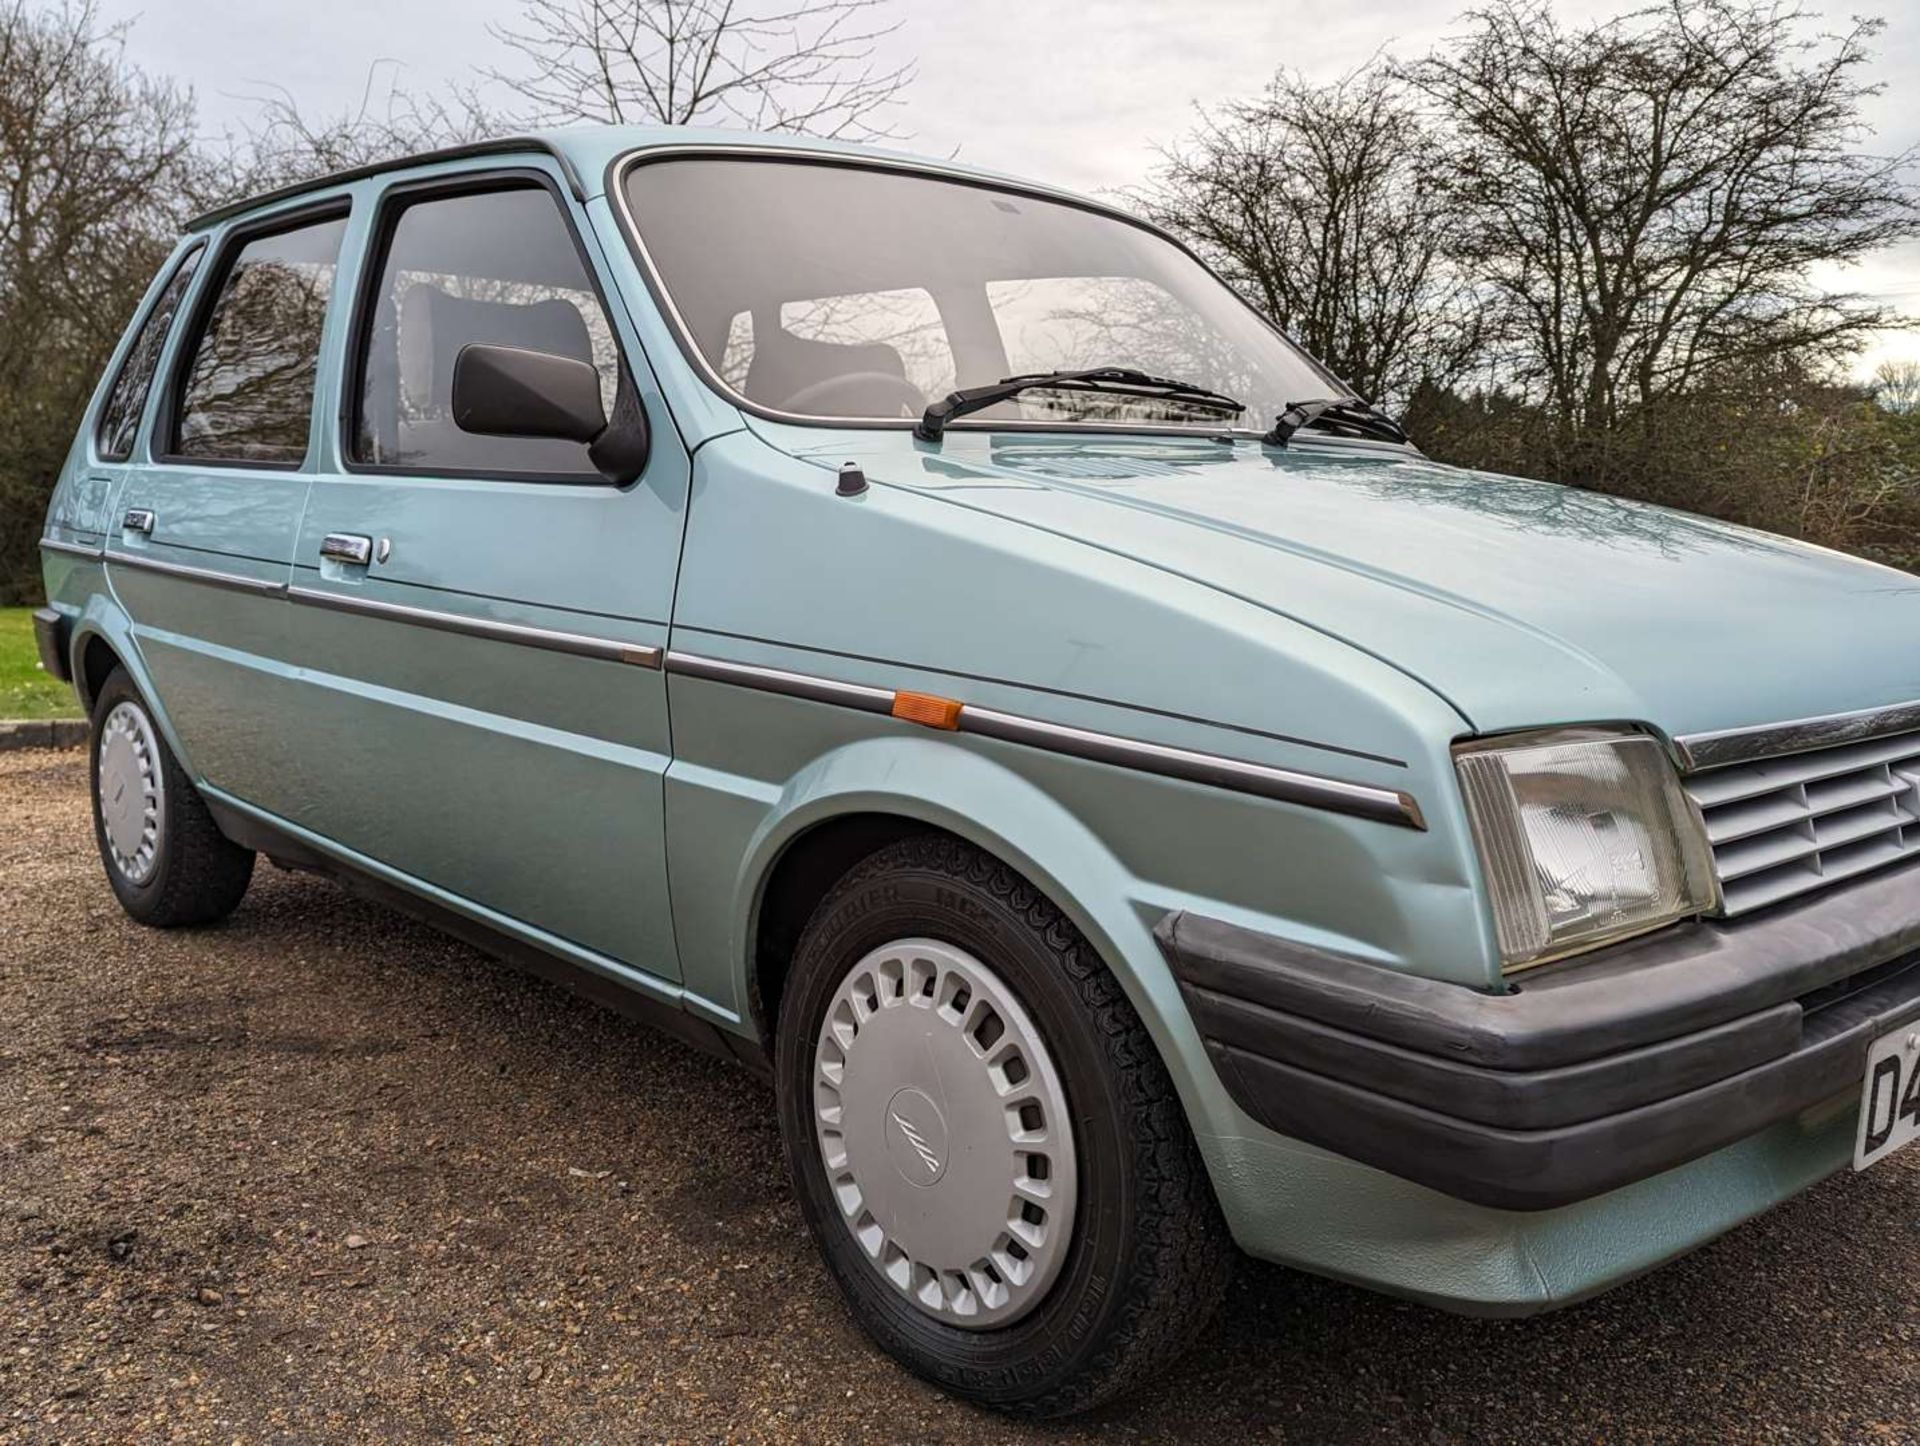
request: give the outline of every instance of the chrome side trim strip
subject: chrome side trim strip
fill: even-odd
[[[960,715],[959,730],[1134,770],[1422,830],[1427,827],[1417,802],[1409,794],[1089,731],[969,706]]]
[[[67,542],[55,539],[41,538],[38,545],[43,551],[85,559],[91,561],[100,561],[104,554],[102,547]]]
[[[224,589],[262,596],[283,596],[286,592],[286,584],[123,552],[116,552],[104,556],[109,567],[151,572]]]
[[[1877,708],[1773,724],[1678,736],[1674,740],[1686,771],[1692,772],[1868,740],[1920,730],[1920,700]]]
[[[802,699],[850,707],[869,712],[891,714],[895,694],[888,690],[858,685],[770,668],[729,662],[676,651],[667,653],[665,667],[671,673],[738,685]]]
[[[1409,794],[1041,721],[965,704],[959,712],[956,731],[1148,773],[1424,831],[1427,825],[1417,801]],[[665,665],[668,672],[892,716],[896,694],[888,690],[684,653],[669,651]]]
[[[450,633],[649,668],[660,668],[663,654],[661,648],[526,625],[506,623],[295,586],[288,588],[287,595],[294,603],[439,630]]]

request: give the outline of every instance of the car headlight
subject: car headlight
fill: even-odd
[[[1717,899],[1710,849],[1701,824],[1660,743],[1649,735],[1588,729],[1562,729],[1461,744],[1455,749],[1455,763],[1490,894],[1503,971],[1511,972],[1712,909]]]

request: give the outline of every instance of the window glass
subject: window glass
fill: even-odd
[[[912,172],[784,160],[704,157],[637,163],[623,183],[641,240],[695,347],[734,392],[765,407],[823,418],[886,419],[915,414],[947,392],[1029,372],[1128,367],[1222,392],[1248,404],[1239,426],[1260,428],[1295,398],[1339,394],[1343,389],[1176,244],[1122,218],[1041,197]],[[981,415],[982,420],[1170,424],[1219,431],[1219,413],[1168,400],[1037,389]]]
[[[1210,321],[1154,282],[1137,276],[1062,276],[986,282],[985,294],[1013,376],[1086,367],[1097,357],[1125,358],[1124,365],[1155,375],[1182,379],[1207,378],[1206,386],[1243,399],[1260,384],[1250,363]],[[1018,399],[1018,413],[991,412],[996,415],[1092,417],[1107,408],[1111,414],[1161,422],[1191,420],[1192,412],[1176,405],[1159,409],[1147,399],[1108,399],[1063,393],[1034,392]]]
[[[955,388],[955,363],[943,320],[931,293],[916,287],[782,302],[765,316],[766,326],[757,334],[752,313],[738,314],[731,323],[720,367],[722,377],[743,393],[783,410],[804,410],[838,392],[851,401],[865,388],[883,415],[898,414],[905,394],[896,387],[888,391],[888,377],[900,376],[923,396],[942,397]],[[798,389],[782,395],[783,352],[843,359],[849,371],[802,381]],[[755,342],[762,333],[772,339],[762,357]]]
[[[346,221],[344,216],[249,240],[230,264],[199,337],[182,384],[174,431],[173,453],[185,457],[296,465],[305,458],[323,325]]]
[[[566,356],[593,365],[599,373],[603,405],[611,416],[620,379],[620,362],[612,330],[554,196],[541,186],[522,187],[420,200],[405,207],[391,229],[363,342],[351,454],[357,462],[414,469],[593,475],[586,445],[565,439],[495,436],[464,432],[451,417],[453,371],[460,351],[469,344],[505,345]]]
[[[102,407],[96,444],[102,460],[120,462],[129,459],[164,343],[204,249],[195,248],[180,261],[139,328]]]

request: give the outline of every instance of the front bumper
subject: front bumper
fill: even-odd
[[[1903,869],[1736,924],[1691,924],[1542,971],[1508,994],[1488,994],[1321,952],[1196,915],[1172,914],[1156,930],[1223,1083],[1241,1109],[1274,1131],[1477,1205],[1524,1211],[1550,1210],[1631,1185],[1779,1125],[1859,1086],[1870,1040],[1920,1015],[1920,869]]]

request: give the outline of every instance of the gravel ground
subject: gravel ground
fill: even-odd
[[[945,1441],[1284,1440],[1920,1439],[1920,1158],[1900,1157],[1867,1176],[1842,1176],[1692,1257],[1600,1301],[1533,1322],[1469,1322],[1268,1266],[1246,1265],[1202,1346],[1139,1396],[1065,1426],[1030,1428],[950,1402],[877,1355],[848,1320],[816,1260],[784,1181],[769,1091],[753,1079],[309,878],[263,868],[237,916],[213,931],[159,934],[126,922],[102,879],[88,826],[83,753],[0,754],[0,1438],[23,1441],[376,1439]]]

